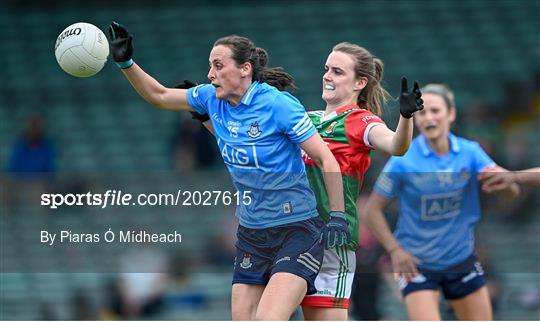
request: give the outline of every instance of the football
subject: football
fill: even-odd
[[[89,77],[98,73],[103,67],[109,54],[109,45],[105,35],[99,28],[89,23],[79,22],[71,25],[64,29],[57,38],[55,46],[55,53],[56,59],[61,68],[67,73],[76,77]]]

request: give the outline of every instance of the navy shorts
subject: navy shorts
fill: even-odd
[[[320,269],[323,257],[324,247],[321,241],[322,229],[325,222],[318,216],[306,220],[264,229],[252,229],[241,226],[238,227],[234,268],[233,283],[266,285],[272,275],[278,272],[288,272],[305,279],[308,285],[307,294],[314,294],[316,290],[314,284],[315,279]]]
[[[421,290],[442,290],[444,297],[449,300],[453,300],[462,298],[470,294],[479,289],[486,284],[483,268],[475,255],[472,255],[463,262],[448,269],[438,271],[434,271],[419,269],[420,274],[408,283],[402,278],[398,281],[403,297],[413,292]]]

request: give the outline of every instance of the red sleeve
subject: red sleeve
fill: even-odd
[[[369,111],[365,110],[362,110],[353,112],[346,117],[345,124],[345,129],[347,138],[352,148],[358,151],[369,151],[374,149],[372,146],[368,145],[368,140],[367,135],[372,127],[381,124],[385,124],[383,120],[376,115]]]

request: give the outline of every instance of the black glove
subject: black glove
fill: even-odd
[[[174,87],[176,88],[183,89],[188,89],[197,86],[198,84],[193,82],[189,80],[184,80],[183,83],[178,84]],[[209,114],[200,114],[196,112],[190,112],[192,116],[192,119],[196,119],[203,123],[209,120],[210,119],[208,115]]]
[[[414,82],[414,85],[411,93],[408,92],[407,78],[402,76],[401,81],[401,91],[399,99],[400,113],[404,118],[410,119],[414,113],[423,109],[423,101],[421,97],[422,95],[417,81]]]
[[[348,224],[346,220],[346,213],[341,211],[331,211],[329,214],[330,218],[323,230],[323,237],[325,248],[327,249],[344,246],[351,242],[351,236],[348,228]]]
[[[180,83],[173,87],[177,88],[182,89],[188,89],[197,86],[198,84],[189,80],[184,80],[183,83]]]
[[[113,21],[109,27],[108,31],[110,39],[110,46],[111,52],[113,59],[118,66],[123,69],[131,67],[134,63],[132,59],[133,53],[132,36],[124,26]]]
[[[199,114],[198,112],[194,112],[190,111],[191,115],[192,115],[192,119],[196,119],[203,123],[207,121],[211,119],[210,118],[208,114]]]

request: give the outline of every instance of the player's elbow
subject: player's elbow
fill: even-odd
[[[323,169],[324,172],[341,174],[341,171],[339,165],[337,161],[331,152],[324,154],[320,159],[315,161],[320,168]]]
[[[371,197],[370,197],[366,203],[365,207],[365,211],[364,218],[367,225],[370,229],[373,229],[374,225],[373,223],[376,212],[379,210],[376,206]]]
[[[155,107],[160,108],[166,108],[165,100],[162,94],[158,92],[153,92],[148,94],[145,98],[146,101]]]
[[[367,201],[365,207],[366,211],[365,212],[365,217],[369,222],[369,218],[374,216],[373,215],[374,211],[377,209],[374,202],[372,197],[370,196]]]
[[[377,215],[378,214],[380,214],[385,206],[384,202],[385,202],[383,198],[378,195],[378,194],[374,192],[372,193],[371,193],[366,203],[365,210],[366,208],[366,214],[365,216],[369,225],[371,220],[372,222]]]
[[[148,90],[143,93],[142,94],[143,98],[150,104],[158,108],[167,108],[167,101],[166,96],[167,98],[167,92],[166,88],[160,85],[156,86],[151,86]]]
[[[396,145],[392,148],[391,155],[396,156],[404,156],[408,150],[409,146],[409,143],[404,143],[406,144],[402,144]]]

